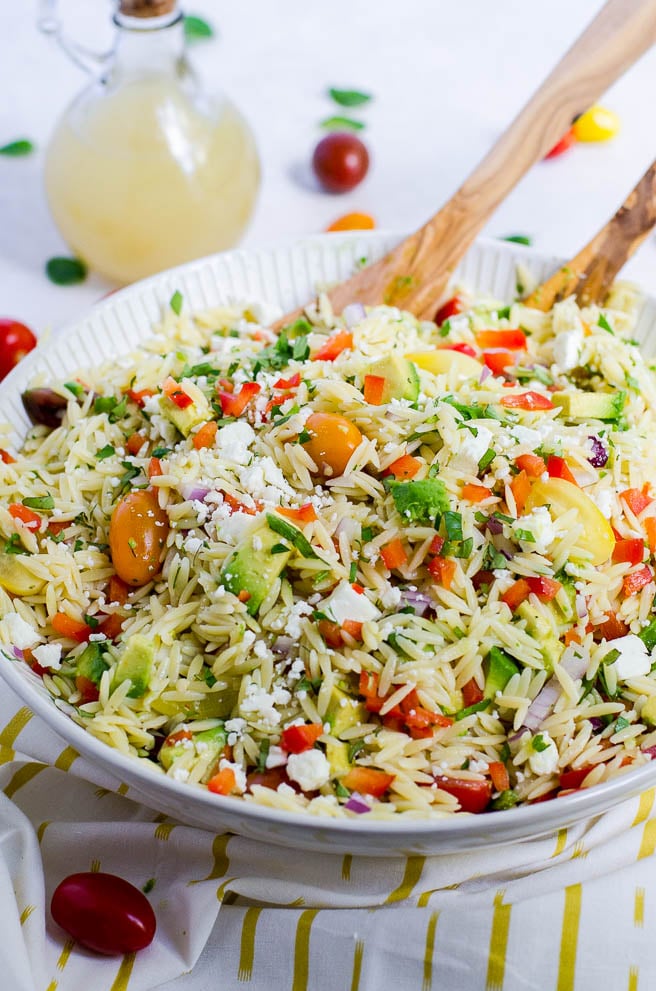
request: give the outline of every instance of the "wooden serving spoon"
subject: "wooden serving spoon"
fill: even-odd
[[[327,292],[334,310],[340,313],[348,303],[378,304],[387,303],[409,310],[422,318],[430,318],[457,264],[493,212],[533,164],[542,158],[569,128],[576,115],[584,111],[656,41],[656,0],[609,0],[556,66],[534,95],[485,157],[445,206],[422,227],[399,244],[387,256]],[[303,311],[299,310],[278,321],[278,327],[296,318]]]
[[[571,261],[535,290],[523,302],[527,305],[546,312],[557,302],[574,294],[581,305],[604,301],[615,277],[625,263],[633,254],[656,224],[656,161],[649,168],[612,218]]]

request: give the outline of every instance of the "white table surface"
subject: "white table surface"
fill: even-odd
[[[186,10],[206,16],[218,28],[217,40],[195,46],[194,59],[210,86],[224,89],[238,102],[254,128],[262,158],[264,180],[257,209],[243,245],[264,245],[282,238],[319,232],[335,217],[354,209],[372,212],[381,227],[402,231],[418,225],[449,197],[600,5],[599,0],[467,0],[454,4],[439,0],[333,0],[329,3],[260,0],[220,3],[215,0],[189,0]],[[608,144],[580,145],[562,158],[536,165],[489,223],[487,234],[531,234],[537,247],[566,255],[575,252],[617,207],[654,156],[652,97],[656,84],[656,51],[651,52],[607,94],[604,102],[618,112],[623,124],[620,136]],[[26,158],[0,158],[0,314],[24,320],[38,332],[71,322],[110,287],[93,274],[83,286],[53,286],[44,275],[44,261],[67,250],[49,216],[42,184],[42,153]],[[25,135],[44,148],[55,120],[86,80],[36,28],[37,1],[0,2],[0,143]],[[317,122],[333,110],[325,94],[328,85],[363,88],[376,96],[366,111],[368,126],[365,135],[374,162],[367,180],[349,195],[322,194],[313,184],[307,163],[320,133]],[[106,48],[111,37],[108,0],[59,0],[70,33],[92,46]],[[656,289],[656,240],[650,239],[626,271],[652,289]]]

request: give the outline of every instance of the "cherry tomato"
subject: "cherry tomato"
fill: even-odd
[[[144,948],[152,942],[156,928],[156,918],[149,901],[141,891],[125,880],[113,874],[97,872],[83,872],[68,876],[56,888],[51,901],[51,913],[54,921],[82,945],[103,955],[119,955],[135,952]]]
[[[166,511],[160,508],[156,493],[149,489],[132,491],[121,498],[113,511],[109,531],[109,540],[112,562],[116,573],[128,586],[137,587],[149,582],[158,573],[161,552],[169,532],[169,523]]]
[[[596,142],[609,140],[616,136],[620,128],[620,121],[618,115],[612,111],[599,105],[595,105],[577,118],[573,126],[573,131],[577,140],[583,142]]]
[[[10,318],[0,318],[0,380],[7,376],[23,357],[37,345],[37,338],[27,326]]]
[[[570,128],[563,136],[550,150],[544,157],[546,160],[558,157],[569,149],[575,143],[577,139],[574,128]]]
[[[330,134],[321,140],[315,148],[312,161],[313,169],[320,183],[326,191],[337,193],[350,191],[362,181],[367,173],[369,165],[369,155],[366,147],[358,137],[352,134],[339,132]]]
[[[458,296],[454,296],[441,305],[435,315],[434,321],[437,326],[441,326],[446,320],[460,313],[465,309],[465,305],[462,299]]]
[[[316,465],[319,473],[332,477],[342,475],[351,456],[362,441],[362,435],[358,427],[346,418],[338,414],[318,412],[311,415],[306,422],[305,429],[312,436],[303,445]]]
[[[339,217],[330,224],[326,229],[327,232],[358,230],[365,230],[374,229],[376,225],[374,219],[370,214],[359,212],[351,212]]]

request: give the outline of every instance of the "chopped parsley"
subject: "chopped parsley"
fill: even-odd
[[[454,717],[457,722],[475,713],[486,710],[490,706],[492,699],[484,699],[479,702],[464,708],[455,713]]]
[[[600,312],[598,320],[598,326],[607,332],[614,336],[614,331],[611,326],[604,314]]]
[[[177,289],[172,296],[169,304],[172,311],[178,316],[180,315],[182,310],[183,304],[183,295]]]
[[[542,734],[538,734],[532,738],[531,745],[532,749],[538,752],[542,752],[549,748],[549,745],[547,741],[546,743]]]
[[[29,553],[23,546],[20,538],[18,534],[14,533],[4,544],[4,553],[12,555],[27,554]]]
[[[290,523],[279,516],[272,513],[266,513],[266,522],[270,529],[287,540],[306,558],[318,558],[318,556],[307,539],[301,531]]]
[[[347,107],[360,106],[369,102],[372,98],[371,94],[355,90],[344,90],[331,87],[329,90],[329,95],[335,102],[341,106]]]
[[[478,463],[479,472],[483,471],[489,466],[496,456],[496,452],[490,448],[483,454]]]
[[[274,344],[262,349],[257,353],[253,368],[253,374],[257,375],[262,369],[273,370],[280,370],[286,367],[291,360],[304,361],[309,357],[310,351],[308,341],[308,333],[312,330],[307,320],[300,320],[282,330]],[[298,336],[294,336],[295,328],[300,327],[308,331]]]
[[[107,444],[96,452],[96,460],[102,460],[107,459],[115,454],[115,448],[111,444]]]
[[[53,497],[50,495],[42,497],[27,497],[22,500],[22,504],[27,508],[39,510],[53,510],[55,505]]]

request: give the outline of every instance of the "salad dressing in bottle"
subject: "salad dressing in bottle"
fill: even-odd
[[[180,263],[236,244],[251,217],[259,185],[259,161],[251,131],[234,106],[224,98],[208,97],[201,90],[186,59],[183,18],[175,0],[120,0],[114,20],[119,32],[112,55],[94,61],[102,68],[95,81],[74,100],[56,127],[46,154],[45,179],[50,207],[59,230],[73,251],[98,272],[117,283],[128,283]],[[91,56],[59,37],[68,53],[89,68]]]

